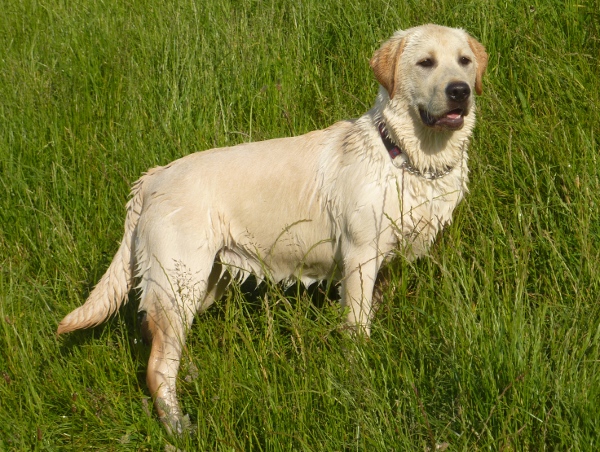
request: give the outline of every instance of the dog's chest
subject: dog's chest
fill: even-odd
[[[386,214],[386,217],[397,218],[392,227],[396,235],[402,255],[410,259],[424,255],[439,232],[452,221],[453,211],[463,198],[465,188],[463,179],[458,175],[452,173],[443,178],[435,180],[428,180],[421,177],[404,173],[401,177],[396,178],[396,195],[386,207],[393,215]],[[394,201],[398,206],[393,206]]]

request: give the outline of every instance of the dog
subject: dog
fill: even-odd
[[[374,286],[381,265],[397,252],[409,259],[424,255],[440,230],[451,221],[453,211],[468,190],[467,146],[475,124],[475,93],[482,94],[482,79],[489,59],[482,44],[462,30],[429,24],[397,32],[375,52],[369,63],[380,86],[374,107],[358,119],[341,121],[325,129],[290,138],[281,138],[194,153],[164,166],[149,170],[134,185],[126,210],[124,238],[110,266],[84,304],[66,316],[58,326],[57,335],[100,324],[119,309],[137,280],[141,291],[140,312],[146,313],[142,326],[150,333],[152,344],[146,380],[160,418],[169,432],[182,433],[185,421],[176,396],[176,380],[185,339],[195,314],[203,311],[220,298],[232,278],[243,280],[250,274],[277,282],[300,280],[307,285],[323,279],[340,282],[341,305],[345,307],[348,325],[357,333],[369,336]]]

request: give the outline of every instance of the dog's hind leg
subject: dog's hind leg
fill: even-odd
[[[191,272],[181,263],[176,263],[175,268],[169,271],[162,269],[162,273],[151,271],[154,275],[144,277],[142,298],[139,309],[146,312],[142,327],[147,333],[152,342],[147,372],[147,384],[160,419],[170,433],[179,434],[185,430],[185,418],[178,402],[176,391],[176,380],[187,333],[192,323],[194,315],[205,298],[209,278],[207,272]]]
[[[143,325],[152,340],[152,344],[147,373],[147,385],[153,398],[156,409],[160,419],[165,425],[169,433],[182,433],[184,428],[183,421],[183,415],[176,394],[176,379],[180,363],[182,351],[185,341],[185,327],[180,317],[169,315],[166,309],[161,312],[147,313]]]
[[[199,307],[199,312],[203,312],[210,307],[213,303],[221,298],[232,279],[231,275],[227,269],[223,270],[223,265],[219,262],[215,262],[215,263],[208,279],[207,290],[204,300]]]

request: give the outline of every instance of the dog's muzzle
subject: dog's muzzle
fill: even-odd
[[[452,108],[443,114],[438,116],[432,114],[425,109],[421,108],[419,110],[422,122],[427,126],[441,129],[458,130],[464,125],[464,117],[468,112],[467,103],[471,95],[471,90],[469,85],[464,82],[452,82],[447,85],[445,92],[448,104]]]

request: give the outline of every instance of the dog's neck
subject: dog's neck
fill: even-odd
[[[435,171],[421,171],[412,164],[406,152],[402,150],[399,146],[392,141],[386,129],[385,123],[383,120],[379,120],[377,124],[379,133],[383,143],[385,146],[392,161],[395,166],[404,170],[411,174],[430,180],[440,179],[450,173],[455,168],[452,166],[446,166],[443,170]],[[402,156],[402,159],[396,159],[401,156]]]
[[[475,117],[474,104],[469,115],[465,116],[464,125],[460,130],[449,132],[433,130],[422,125],[419,113],[410,107],[410,100],[401,96],[390,99],[384,87],[380,88],[374,107],[369,113],[372,122],[377,125],[383,122],[389,139],[400,152],[391,162],[395,166],[400,168],[406,160],[405,172],[407,167],[415,170],[413,174],[437,174],[446,173],[446,170],[460,167],[466,169],[468,142],[475,123]]]

